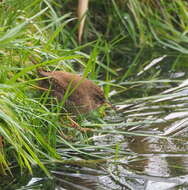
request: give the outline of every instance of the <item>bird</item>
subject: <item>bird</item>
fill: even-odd
[[[109,104],[106,100],[103,90],[97,84],[81,75],[68,72],[59,70],[57,71],[46,71],[42,68],[37,68],[37,70],[39,77],[43,77],[39,80],[39,85],[42,90],[49,90],[51,96],[55,97],[58,101],[59,102],[65,101],[64,103],[66,110],[76,115],[81,114],[85,114],[91,112],[91,111],[96,109],[104,104]],[[32,56],[29,57],[33,64],[38,64]]]
[[[96,109],[105,103],[106,103],[106,99],[103,90],[96,84],[90,80],[78,74],[74,74],[69,72],[63,71],[45,71],[42,69],[38,69],[39,76],[45,78],[40,80],[39,85],[41,87],[45,89],[49,89],[50,90],[50,94],[54,97],[60,102],[65,100],[65,106],[66,109],[72,113],[77,114],[81,114],[88,113],[91,111]],[[64,95],[66,97],[64,100]]]

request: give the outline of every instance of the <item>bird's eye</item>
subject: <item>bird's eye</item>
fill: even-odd
[[[105,99],[104,96],[98,95],[100,94],[95,94],[95,97],[96,101],[100,102],[100,103],[104,102]]]

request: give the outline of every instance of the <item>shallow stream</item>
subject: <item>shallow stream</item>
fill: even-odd
[[[83,151],[104,156],[104,160],[99,160],[95,161],[95,157],[92,162],[85,162],[78,164],[53,164],[49,167],[53,178],[47,178],[39,169],[35,168],[33,176],[23,174],[15,179],[5,177],[1,189],[6,190],[16,189],[23,190],[32,190],[36,189],[53,190],[110,190],[128,190],[126,189],[135,190],[188,190],[188,145],[187,141],[188,137],[188,81],[186,72],[179,71],[165,74],[162,78],[169,78],[161,80],[130,82],[122,82],[121,85],[129,87],[127,91],[119,93],[114,89],[111,93],[111,99],[117,108],[117,112],[110,111],[106,115],[99,131],[89,138],[92,139],[91,147]],[[70,154],[80,161],[83,155],[74,152],[70,153],[68,149],[60,147],[57,149],[61,153]],[[150,94],[144,95],[142,89],[149,89]]]

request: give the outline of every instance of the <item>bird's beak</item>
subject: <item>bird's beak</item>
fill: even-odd
[[[106,101],[105,104],[114,110],[117,111],[117,108],[108,101]]]

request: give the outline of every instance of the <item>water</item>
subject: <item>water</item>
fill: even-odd
[[[36,168],[32,177],[24,171],[22,176],[15,176],[16,178],[5,176],[1,185],[1,189],[6,190],[16,189],[21,190],[27,189],[28,190],[38,189],[51,190],[110,190],[125,190],[129,189],[134,190],[188,190],[188,145],[187,141],[188,137],[188,84],[187,80],[181,80],[186,78],[186,73],[179,71],[172,73],[168,73],[168,80],[150,81],[142,81],[133,84],[125,82],[121,85],[130,86],[136,85],[136,87],[125,92],[117,93],[116,88],[112,93],[112,99],[118,109],[116,113],[109,111],[104,120],[106,122],[100,133],[96,132],[91,138],[94,146],[103,147],[97,150],[92,147],[85,151],[92,152],[96,155],[104,156],[104,160],[96,162],[85,163],[53,164],[49,168],[52,175],[51,179],[47,178],[41,171]],[[72,152],[71,154],[75,156],[77,160],[81,160],[84,155]],[[58,151],[69,154],[66,150],[59,146]],[[148,89],[148,95],[142,94]]]

